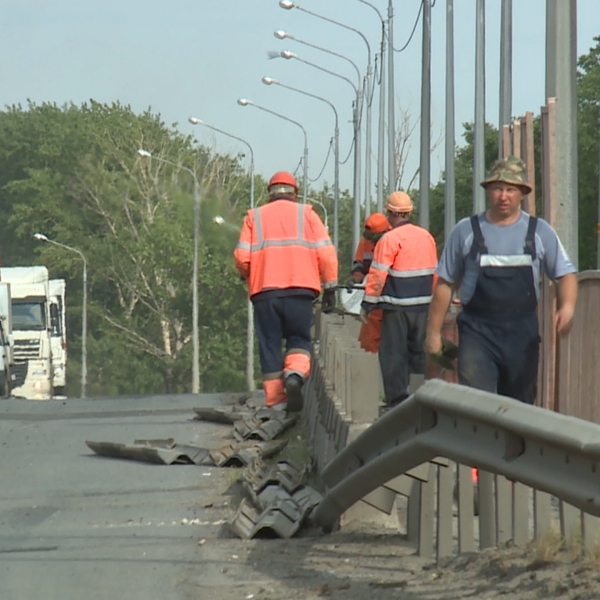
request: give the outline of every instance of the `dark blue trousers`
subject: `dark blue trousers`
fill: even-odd
[[[532,405],[536,396],[540,337],[538,327],[538,321],[536,313],[523,318],[494,322],[463,312],[456,317],[459,333],[458,374],[459,383],[478,389],[510,397]]]
[[[282,343],[285,339],[285,350],[306,350],[310,356],[312,350],[311,337],[311,328],[313,316],[313,298],[306,296],[284,296],[286,297],[263,299],[254,302],[254,321],[259,347],[262,374],[269,374],[283,371],[284,365]]]

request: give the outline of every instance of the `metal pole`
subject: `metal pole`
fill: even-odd
[[[365,162],[365,215],[368,216],[371,212],[371,135],[372,103],[373,95],[371,90],[372,78],[372,67],[370,62],[367,67],[367,72],[365,90],[364,94],[366,98],[366,119]]]
[[[597,270],[600,270],[600,136],[598,141],[599,141],[598,147],[599,151],[598,172],[598,207],[597,230]],[[598,130],[600,133],[600,117],[598,123]]]
[[[395,100],[394,71],[393,28],[393,1],[389,0],[388,5],[388,102],[388,194],[395,190],[396,184],[395,143],[396,143],[395,122]]]
[[[576,89],[577,59],[576,43],[577,39],[576,0],[548,0],[547,5],[547,44],[550,37],[554,38],[551,42],[554,51],[548,54],[549,66],[546,85],[548,97],[556,97],[556,134],[559,141],[556,150],[556,160],[559,171],[557,178],[557,196],[560,200],[560,208],[556,215],[556,230],[568,254],[576,267],[578,263],[578,201],[577,144],[577,93]]]
[[[377,212],[383,212],[384,178],[385,142],[385,50],[385,23],[384,26],[384,32],[382,40],[380,60],[380,83],[379,106],[378,144],[377,184]]]
[[[473,212],[477,214],[485,210],[485,192],[480,185],[485,176],[485,48],[485,0],[477,0],[476,7],[476,39],[475,62],[475,106],[474,129],[474,157],[473,180]]]
[[[361,145],[360,141],[361,137],[360,127],[360,123],[362,111],[362,90],[359,88],[356,99],[354,114],[354,190],[352,221],[352,246],[350,260],[352,262],[355,250],[359,244],[362,229],[360,223],[360,189],[361,167]]]
[[[429,203],[430,181],[430,139],[431,117],[431,5],[430,0],[423,0],[422,68],[421,105],[421,126],[419,188],[419,224],[428,230],[430,210]]]
[[[84,256],[81,252],[77,251],[83,261],[83,294],[82,317],[82,355],[81,378],[81,398],[86,398],[87,370],[87,262]]]
[[[501,11],[501,34],[500,57],[500,93],[499,116],[499,134],[498,155],[499,159],[503,157],[503,125],[510,125],[512,114],[512,0],[502,0]],[[510,153],[509,148],[505,152]]]
[[[336,122],[334,134],[334,159],[335,163],[334,176],[334,245],[337,254],[339,252],[339,130],[337,118],[337,113],[336,116]]]
[[[194,182],[194,243],[193,266],[192,288],[193,318],[192,324],[193,330],[192,334],[193,340],[192,386],[192,393],[199,393],[200,380],[199,373],[199,319],[198,296],[198,279],[199,247],[199,240],[200,230],[199,226],[200,216],[200,193],[198,179],[192,171]]]
[[[453,5],[455,0],[447,0],[446,31],[446,110],[445,127],[446,131],[445,142],[445,199],[444,222],[444,240],[447,240],[456,222],[455,197],[455,121],[454,68],[454,10]]]

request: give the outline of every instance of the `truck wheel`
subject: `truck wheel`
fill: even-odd
[[[7,372],[6,371],[0,375],[0,393],[3,398],[10,398],[11,389],[10,388],[10,380]]]

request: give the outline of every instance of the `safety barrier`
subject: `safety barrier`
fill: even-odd
[[[566,539],[581,536],[586,546],[596,545],[600,507],[600,426],[495,395],[438,380],[427,381],[402,404],[377,420],[377,406],[381,388],[377,358],[356,348],[355,324],[339,316],[321,315],[317,322],[317,338],[312,375],[307,388],[306,418],[311,434],[312,455],[324,486],[324,497],[311,518],[327,531],[336,527],[343,513],[352,506],[366,504],[393,516],[399,496],[408,498],[406,530],[421,555],[443,557],[456,551],[465,552],[506,542],[522,543],[548,534],[555,519]],[[477,486],[472,483],[472,466],[480,469]],[[478,494],[479,515],[474,515],[474,492]]]

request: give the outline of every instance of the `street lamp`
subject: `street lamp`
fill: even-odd
[[[87,262],[84,255],[80,250],[59,242],[50,239],[45,235],[41,233],[35,233],[34,238],[39,241],[43,241],[71,251],[77,253],[83,261],[83,291],[82,314],[82,343],[81,366],[81,398],[86,398],[87,368],[87,346],[86,342],[87,336]]]
[[[328,213],[327,209],[323,203],[318,200],[309,198],[308,202],[320,205],[323,211],[324,215],[324,224],[327,231],[329,231],[328,222]]]
[[[254,334],[253,305],[248,297],[247,350],[247,384],[250,391],[255,390],[254,373]],[[250,183],[250,207],[254,209],[254,154],[252,146],[244,139],[208,124],[201,120],[195,117],[189,117],[188,120],[192,125],[201,125],[245,144],[250,153],[250,167],[249,171]],[[229,224],[221,217],[216,217],[213,220],[216,224],[234,227]]]
[[[264,76],[261,81],[267,85],[277,85],[282,87],[319,100],[328,104],[333,110],[335,117],[334,144],[334,246],[337,252],[339,247],[338,217],[339,195],[339,123],[337,110],[333,104],[328,100],[320,96],[283,84],[276,79]]]
[[[364,34],[356,29],[338,21],[306,9],[296,4],[290,0],[279,0],[279,6],[286,10],[290,10],[294,8],[318,18],[358,34],[367,46],[367,70],[364,89],[367,95],[367,135],[370,135],[371,105],[371,99],[368,95],[371,91],[372,68],[371,67],[371,49],[368,41]],[[362,115],[362,104],[363,94],[358,94],[356,110],[357,120],[357,133],[355,141],[355,187],[359,194],[355,192],[355,196],[352,225],[353,225],[353,248],[356,248],[360,239],[360,155],[361,151],[360,144],[360,123]],[[367,157],[367,164],[366,169],[370,170],[370,148]]]
[[[303,170],[303,203],[306,204],[307,194],[307,183],[308,155],[308,149],[307,134],[305,128],[298,122],[286,116],[256,104],[250,100],[243,98],[241,98],[236,101],[241,106],[253,106],[256,108],[285,120],[294,124],[302,130],[304,138],[304,147]]]
[[[192,379],[192,393],[199,393],[200,384],[199,369],[199,318],[198,295],[198,263],[200,228],[200,187],[196,174],[190,169],[184,166],[162,158],[154,156],[149,152],[143,149],[138,149],[137,154],[141,157],[147,158],[185,170],[192,176],[194,184],[194,245],[193,264],[192,287],[192,338],[193,346]]]

